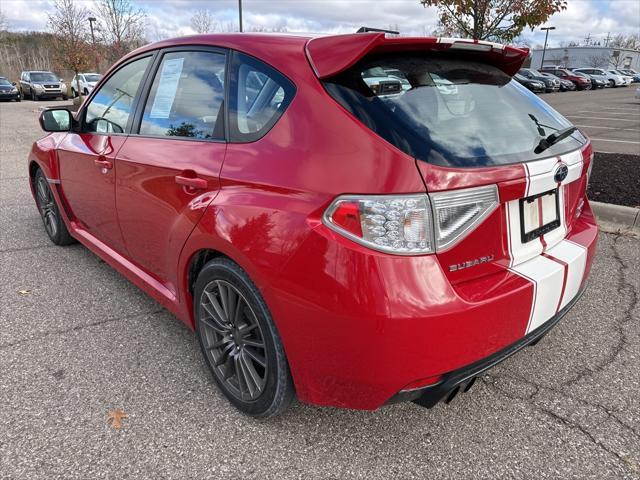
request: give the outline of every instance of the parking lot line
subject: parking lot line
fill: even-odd
[[[638,130],[636,129],[624,128],[615,127],[601,126],[589,125],[585,125],[573,124],[577,127],[582,128],[592,128],[603,129],[621,131],[627,131],[638,132]]]
[[[635,111],[640,110],[640,106],[636,107],[618,106],[614,107],[602,107],[603,110],[624,110]]]
[[[603,113],[602,111],[581,111],[577,113]],[[640,113],[626,113],[625,111],[624,115],[629,115],[640,116]],[[610,114],[607,112],[603,112],[607,114]],[[613,112],[610,113],[613,114]]]
[[[638,122],[638,120],[622,119],[610,117],[594,117],[590,116],[574,115],[566,115],[567,117],[572,118],[584,118],[588,119],[605,120],[610,120],[626,122]]]

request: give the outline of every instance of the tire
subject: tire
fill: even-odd
[[[89,92],[87,88],[85,88],[84,91],[84,96],[88,96],[89,94]]]
[[[72,98],[76,98],[78,95],[74,88],[71,89],[72,94]]]
[[[69,95],[65,94],[63,95],[62,95],[61,99],[64,101],[68,100],[68,96]]]
[[[38,168],[34,180],[34,187],[37,207],[42,219],[48,236],[53,243],[60,246],[69,245],[76,242],[69,233],[63,220],[46,178],[42,171]]]
[[[291,403],[296,395],[283,346],[267,306],[255,285],[241,267],[227,258],[215,258],[204,266],[197,279],[194,290],[194,313],[196,331],[202,352],[218,387],[231,403],[243,413],[255,417],[268,418],[282,413]]]
[[[615,88],[616,86],[615,81],[611,79],[609,80],[609,84],[611,88]]]
[[[32,101],[38,101],[39,99],[38,95],[35,92],[35,90],[31,89],[30,94],[30,98],[31,96]]]
[[[20,93],[16,98],[16,102],[21,102],[22,98],[21,99],[22,95]]]

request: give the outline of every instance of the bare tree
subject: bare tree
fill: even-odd
[[[215,21],[213,16],[208,9],[200,9],[195,12],[191,18],[191,27],[199,34],[209,33],[215,31]]]
[[[610,47],[617,48],[636,49],[640,49],[640,35],[637,34],[627,35],[618,34],[611,39],[608,45]]]
[[[8,22],[5,14],[3,13],[5,12],[0,11],[0,31],[3,31],[8,30]]]
[[[110,48],[111,60],[116,60],[129,51],[142,45],[144,41],[145,29],[144,21],[146,16],[144,10],[134,7],[130,0],[99,0],[97,7],[98,13],[100,20],[100,31],[102,39]]]
[[[606,68],[608,61],[608,56],[603,53],[599,54],[595,54],[587,57],[586,62],[589,67],[598,68]]]
[[[65,68],[74,72],[76,76],[82,71],[90,68],[93,55],[92,46],[89,40],[88,18],[89,14],[88,10],[75,4],[73,0],[55,0],[53,13],[48,15],[49,28],[54,35],[54,50],[57,61]],[[79,96],[83,92],[78,91]]]

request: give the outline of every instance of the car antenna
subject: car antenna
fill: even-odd
[[[379,32],[386,33],[394,35],[400,35],[400,32],[391,30],[374,28],[370,27],[363,26],[358,29],[356,33],[360,33]]]

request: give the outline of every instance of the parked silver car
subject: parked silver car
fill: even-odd
[[[67,101],[67,87],[63,80],[53,73],[48,71],[22,71],[20,81],[20,90],[23,98],[28,97],[35,101],[47,98],[60,98]]]
[[[596,78],[606,81],[610,87],[626,86],[626,82],[620,75],[614,74],[603,69],[599,68],[585,67],[579,68],[573,68],[572,70],[576,72],[586,73]]]

